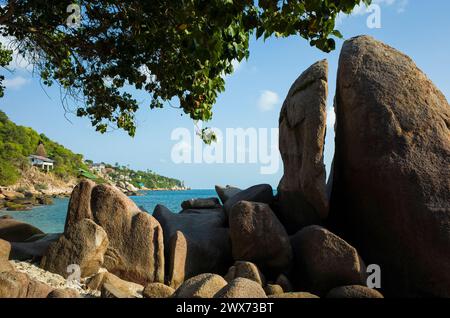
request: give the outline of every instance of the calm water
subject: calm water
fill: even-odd
[[[29,211],[20,212],[0,211],[0,216],[7,214],[18,220],[20,220],[31,224],[39,228],[46,233],[58,233],[63,232],[69,199],[65,198],[66,199],[55,199],[53,205],[36,207]],[[129,197],[139,206],[141,206],[151,214],[157,204],[162,204],[164,205],[174,212],[179,212],[181,209],[181,202],[193,198],[204,198],[217,196],[215,190],[190,190],[186,191],[152,191],[144,192],[144,196]]]

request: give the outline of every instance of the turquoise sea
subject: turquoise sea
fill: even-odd
[[[53,205],[36,207],[29,211],[18,212],[0,211],[0,216],[5,215],[10,215],[15,219],[29,223],[37,227],[47,233],[59,233],[63,232],[66,216],[69,199],[65,198],[62,199],[55,199]],[[138,206],[142,206],[147,212],[152,213],[156,205],[160,204],[164,205],[172,211],[178,213],[181,209],[181,202],[193,198],[204,198],[217,196],[215,190],[189,190],[185,191],[149,191],[143,192],[141,196],[130,197]]]

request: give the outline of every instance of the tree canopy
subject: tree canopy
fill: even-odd
[[[335,37],[342,37],[335,27],[335,19],[339,13],[350,14],[356,5],[362,2],[368,4],[371,0],[191,0],[118,1],[114,0],[72,1],[78,5],[68,7],[69,2],[58,0],[37,1],[33,0],[0,1],[0,34],[13,39],[13,49],[32,62],[44,85],[60,84],[66,94],[63,101],[72,103],[78,116],[88,117],[99,132],[105,132],[110,124],[123,129],[133,137],[136,129],[135,114],[140,105],[126,88],[131,87],[148,92],[151,98],[150,108],[160,108],[173,103],[194,120],[207,121],[212,118],[212,107],[225,86],[224,76],[233,72],[233,64],[249,57],[249,41],[252,36],[266,39],[272,36],[283,37],[298,35],[322,51],[329,52],[335,48]],[[0,46],[0,67],[4,67],[11,61],[11,52]],[[0,76],[0,96],[3,94]]]

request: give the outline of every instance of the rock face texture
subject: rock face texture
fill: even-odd
[[[229,231],[226,227],[226,217],[222,209],[214,209],[186,210],[177,214],[172,212],[162,205],[158,205],[155,209],[153,215],[159,222],[163,229],[166,252],[166,260],[168,263],[168,271],[169,285],[174,288],[178,287],[184,280],[203,273],[215,273],[224,274],[232,262],[231,257],[231,248],[229,236]]]
[[[52,292],[52,288],[40,282],[30,279],[27,274],[23,273],[13,270],[5,272],[0,272],[0,298],[46,298]]]
[[[12,265],[9,262],[10,250],[11,252],[11,247],[10,243],[1,239],[0,240],[0,272],[4,272],[9,271],[13,269]]]
[[[4,240],[0,239],[0,261],[3,260],[8,260],[9,258],[10,253],[11,249],[11,244],[8,242]]]
[[[80,273],[82,278],[96,274],[104,262],[104,256],[108,247],[109,241],[106,232],[99,226],[89,219],[84,219],[69,227],[66,234],[60,237],[58,241],[50,245],[46,253],[42,259],[41,264],[42,268],[51,272],[59,274],[66,278],[73,273],[73,268],[69,269],[71,265],[78,265],[80,268]]]
[[[331,222],[336,229],[342,230],[342,235],[356,246],[367,262],[380,265],[382,270],[382,286],[388,293],[399,296],[450,296],[450,106],[443,95],[409,57],[386,45],[366,35],[348,40],[344,45],[340,56],[335,106],[337,119],[336,126],[336,151],[335,155],[332,197],[332,215]]]
[[[102,298],[142,298],[142,294],[144,287],[138,284],[130,282],[123,280],[116,276],[107,272],[103,273],[102,277],[100,289]]]
[[[145,287],[142,293],[144,298],[168,298],[172,296],[174,294],[175,290],[172,288],[161,283],[151,283]]]
[[[0,258],[0,273],[3,272],[5,272],[13,270],[14,268],[11,263],[7,260],[1,260]]]
[[[21,273],[14,271],[9,271],[5,272],[0,272],[0,298],[26,298],[27,294],[27,291],[29,283],[29,279],[27,275],[23,273]]]
[[[216,293],[228,284],[221,276],[207,273],[208,274],[202,274],[191,278],[185,281],[176,291],[174,296],[177,298],[213,298]]]
[[[293,84],[282,107],[279,122],[279,147],[284,166],[284,174],[278,187],[278,207],[280,219],[290,232],[294,232],[305,226],[313,224],[319,224],[328,216],[329,204],[326,192],[326,173],[323,160],[326,126],[326,106],[328,90],[327,78],[328,68],[327,60],[323,60],[313,65],[303,73]]]
[[[234,205],[229,216],[230,233],[233,258],[237,261],[249,261],[255,263],[263,272],[267,271],[273,273],[278,274],[290,266],[292,259],[292,251],[287,233],[283,226],[267,204],[243,201],[241,201]]]
[[[239,277],[231,282],[226,286],[219,291],[215,296],[215,298],[267,298],[264,290],[261,285],[254,281],[246,278]]]
[[[298,284],[308,290],[321,295],[335,287],[347,285],[360,285],[366,283],[366,268],[363,262],[354,248],[346,242],[334,234],[319,226],[309,226],[300,231],[291,238],[291,242],[294,253],[294,266],[293,270]]]

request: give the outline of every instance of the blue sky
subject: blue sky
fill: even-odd
[[[261,174],[259,163],[233,164],[175,164],[171,158],[172,149],[177,142],[171,139],[171,132],[178,127],[184,127],[193,131],[193,124],[187,116],[181,116],[180,111],[169,107],[161,110],[148,110],[149,98],[144,92],[136,95],[143,104],[137,115],[138,121],[137,136],[133,139],[120,130],[102,135],[94,131],[88,120],[69,115],[70,123],[65,117],[60,101],[59,88],[42,88],[38,79],[34,78],[30,71],[17,66],[12,74],[1,70],[6,77],[7,92],[4,98],[0,100],[0,108],[16,123],[31,127],[89,159],[113,163],[118,162],[136,169],[150,169],[160,174],[181,179],[191,188],[211,188],[216,184],[231,184],[244,187],[259,183],[268,183],[276,187],[282,175],[282,162],[276,174]],[[307,68],[316,61],[326,58],[330,63],[329,100],[329,124],[333,122],[331,107],[335,91],[335,81],[339,52],[343,42],[338,40],[337,51],[327,54],[311,47],[302,38],[293,37],[285,39],[270,39],[265,42],[261,40],[251,42],[251,54],[249,60],[240,64],[234,74],[226,79],[226,92],[222,94],[214,108],[214,119],[206,125],[224,130],[228,128],[277,128],[281,105],[293,81]],[[417,64],[442,91],[446,97],[450,99],[450,71],[449,54],[450,50],[448,14],[450,10],[450,2],[445,0],[378,0],[381,10],[381,29],[368,29],[366,21],[370,14],[361,9],[351,16],[340,19],[338,28],[346,38],[362,34],[369,34],[411,56]],[[326,141],[325,161],[328,168],[331,162],[334,149],[333,143],[334,137],[332,126],[329,126]]]

